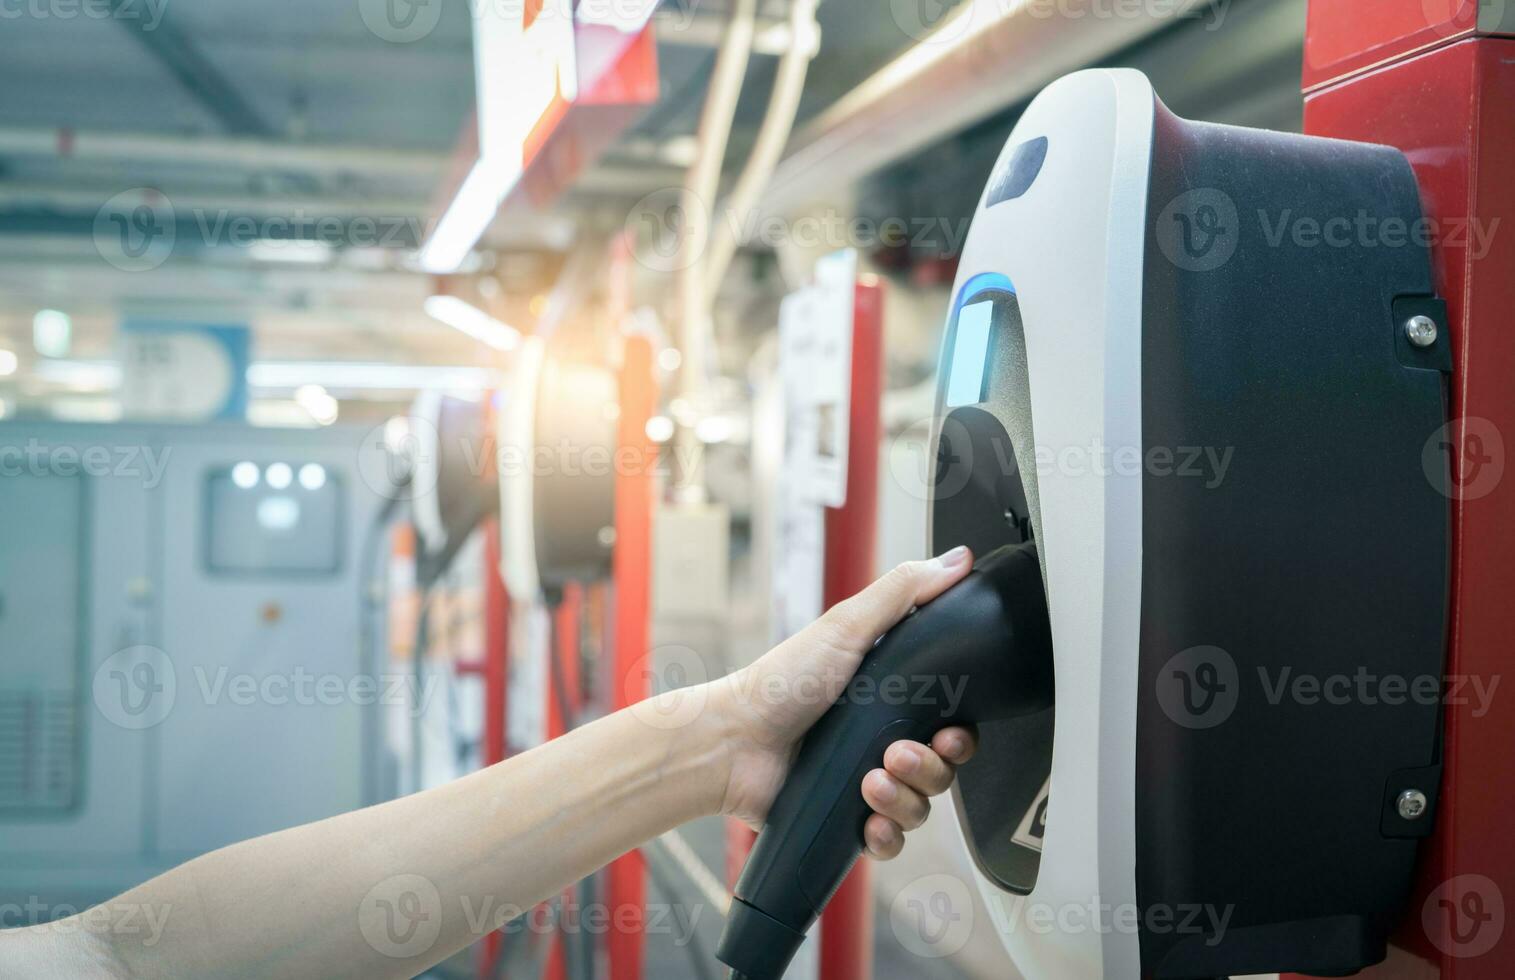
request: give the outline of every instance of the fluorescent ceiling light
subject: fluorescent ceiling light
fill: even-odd
[[[512,171],[488,165],[482,158],[475,162],[421,250],[418,260],[423,270],[437,275],[456,271],[492,221],[506,195],[519,177],[519,165]]]
[[[339,402],[320,384],[306,384],[297,389],[294,396],[296,401],[309,412],[313,420],[322,425],[329,425],[335,422],[339,415]]]
[[[71,342],[71,319],[66,313],[53,309],[41,309],[33,317],[33,343],[36,351],[46,357],[64,357],[68,354]]]
[[[307,385],[318,385],[328,389],[355,391],[382,391],[435,389],[466,392],[483,392],[496,386],[498,373],[487,368],[445,365],[413,365],[367,362],[288,361],[284,362],[257,362],[249,366],[246,377],[250,386],[260,389],[295,391]],[[33,374],[38,380],[80,392],[108,392],[120,387],[121,367],[112,361],[68,360],[44,360],[35,363]]]
[[[329,262],[336,251],[331,244],[323,241],[296,239],[261,239],[248,246],[248,256],[254,261],[271,264],[317,265]]]
[[[19,363],[18,357],[14,352],[7,349],[0,348],[0,377],[10,376],[15,373],[18,367]]]
[[[513,349],[520,343],[521,335],[518,330],[494,318],[484,311],[455,296],[445,295],[434,295],[426,299],[423,306],[426,313],[439,321],[475,339],[499,350],[506,351]]]
[[[473,22],[473,38],[479,155],[422,247],[418,260],[423,270],[436,275],[457,271],[487,228],[524,171],[526,141],[559,96],[571,104],[577,97],[577,64],[571,7],[554,3],[544,4],[529,28],[524,30],[520,4],[485,3],[477,5]],[[626,0],[594,0],[597,5],[621,5]]]
[[[46,404],[52,418],[65,421],[90,422],[114,422],[122,419],[122,410],[120,404],[115,399],[105,398],[66,397],[51,399]]]
[[[33,365],[33,376],[40,381],[82,392],[100,392],[111,391],[119,387],[121,379],[121,368],[117,363],[109,361],[69,360],[40,360]]]
[[[351,362],[258,362],[249,367],[247,376],[250,386],[261,389],[280,389],[294,391],[306,385],[320,385],[328,389],[345,390],[420,390],[433,388],[450,391],[484,391],[494,386],[497,376],[490,369],[461,366],[414,366],[398,364]]]

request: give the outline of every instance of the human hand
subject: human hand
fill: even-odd
[[[965,576],[972,566],[971,552],[960,547],[935,559],[903,563],[747,667],[711,685],[711,706],[721,723],[725,745],[725,788],[720,812],[737,817],[756,829],[762,823],[787,774],[803,737],[840,695],[877,639],[915,607],[930,601]],[[969,760],[976,746],[976,734],[966,727],[945,727],[927,745],[905,739],[892,744],[885,753],[883,767],[867,773],[859,790],[874,812],[865,823],[864,838],[869,856],[889,860],[901,851],[905,832],[921,826],[930,810],[929,798],[949,789],[957,766]]]

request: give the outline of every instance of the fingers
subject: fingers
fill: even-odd
[[[913,608],[930,601],[961,579],[972,568],[972,554],[967,548],[960,546],[934,559],[902,563],[855,595],[834,607],[823,619],[843,631],[849,646],[864,650]]]
[[[864,839],[869,856],[877,860],[891,860],[902,851],[904,843],[904,834],[900,827],[887,818],[876,813],[867,818],[864,829]]]
[[[896,779],[925,797],[935,796],[944,792],[949,788],[954,777],[954,768],[936,752],[917,742],[901,740],[891,744],[884,756],[884,769]]]
[[[954,780],[956,766],[968,761],[976,750],[977,734],[972,727],[956,726],[938,731],[929,747],[911,740],[900,740],[890,745],[884,756],[884,768],[870,771],[862,782],[862,795],[874,812],[864,825],[864,843],[870,856],[878,860],[890,860],[902,851],[905,832],[922,826],[930,811],[929,797],[945,792]]]
[[[952,766],[959,766],[969,761],[976,751],[978,738],[976,728],[955,726],[942,729],[933,738],[930,749]]]
[[[908,832],[922,826],[930,811],[930,803],[923,795],[882,769],[874,769],[864,778],[862,790],[864,799],[876,813],[889,819],[900,828]]]

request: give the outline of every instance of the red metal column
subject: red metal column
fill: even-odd
[[[1447,441],[1454,452],[1449,494],[1453,525],[1448,673],[1453,679],[1446,708],[1444,769],[1435,836],[1424,846],[1417,888],[1385,963],[1362,974],[1380,980],[1504,980],[1515,968],[1515,929],[1508,928],[1507,903],[1515,901],[1515,702],[1507,697],[1465,698],[1477,681],[1487,692],[1512,665],[1508,638],[1515,634],[1515,562],[1515,487],[1503,480],[1505,432],[1515,433],[1515,111],[1515,39],[1498,34],[1500,13],[1509,31],[1515,6],[1506,14],[1504,0],[1311,0],[1305,54],[1305,130],[1311,134],[1389,144],[1406,152],[1418,176],[1429,226],[1438,291],[1448,302],[1454,365]]]
[[[847,491],[844,506],[826,511],[823,601],[828,608],[862,589],[874,579],[878,506],[878,472],[881,438],[881,408],[883,374],[882,285],[872,276],[861,279],[855,290],[847,470]],[[873,911],[869,865],[864,860],[855,867],[832,898],[820,921],[820,977],[824,980],[866,980],[872,975],[873,943]]]
[[[484,712],[482,765],[486,767],[502,761],[507,757],[506,735],[510,600],[500,572],[501,552],[500,525],[498,518],[490,518],[481,523],[480,532],[484,537],[484,553],[482,574],[484,589],[484,628],[483,651]],[[483,978],[495,977],[501,952],[503,935],[497,929],[485,936],[479,948],[478,973]]]
[[[651,345],[644,337],[625,338],[621,373],[619,429],[615,468],[615,542],[612,571],[614,599],[612,710],[640,701],[651,693],[647,673],[640,668],[649,646],[650,626],[651,542],[657,448],[646,434],[646,424],[655,411],[657,396]],[[634,909],[640,922],[645,905],[646,873],[641,851],[634,849],[611,863],[607,872],[606,891],[611,922],[624,921]],[[612,928],[607,935],[610,980],[641,980],[643,935],[637,930]]]

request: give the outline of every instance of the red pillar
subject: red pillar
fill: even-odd
[[[657,395],[651,344],[643,337],[629,337],[625,339],[621,377],[619,428],[615,471],[615,543],[612,565],[614,595],[612,711],[639,701],[650,695],[650,681],[641,667],[649,646],[652,525],[657,448],[646,435],[646,424],[655,411]],[[646,875],[643,855],[635,848],[612,863],[607,871],[606,890],[611,922],[624,921],[634,908],[639,922],[645,905]],[[643,936],[636,930],[611,928],[607,935],[610,980],[641,980]]]
[[[484,586],[484,652],[482,668],[485,704],[483,733],[482,764],[486,767],[504,760],[507,753],[506,743],[509,617],[510,601],[500,573],[501,550],[500,527],[498,518],[489,518],[481,524],[480,532],[484,537],[484,554],[482,575]],[[502,933],[493,930],[483,940],[480,950],[479,973],[481,977],[494,978],[502,944]]]
[[[828,608],[862,589],[875,578],[875,569],[883,365],[882,286],[874,277],[864,277],[855,289],[847,470],[847,491],[844,506],[826,510],[823,603]],[[820,977],[824,980],[867,980],[872,974],[873,944],[873,913],[869,866],[865,860],[856,865],[831,900],[820,921]]]
[[[1448,302],[1454,369],[1449,392],[1453,460],[1451,586],[1447,674],[1492,684],[1513,665],[1508,638],[1515,634],[1515,487],[1505,470],[1505,443],[1515,436],[1515,83],[1515,7],[1496,25],[1507,4],[1460,0],[1310,0],[1305,57],[1305,129],[1310,134],[1394,145],[1406,153],[1418,176],[1425,213],[1431,222],[1437,291]],[[1499,695],[1482,704],[1475,699],[1446,705],[1443,781],[1434,836],[1423,845],[1417,886],[1385,963],[1361,974],[1379,980],[1504,980],[1515,962],[1515,815],[1515,699]]]

